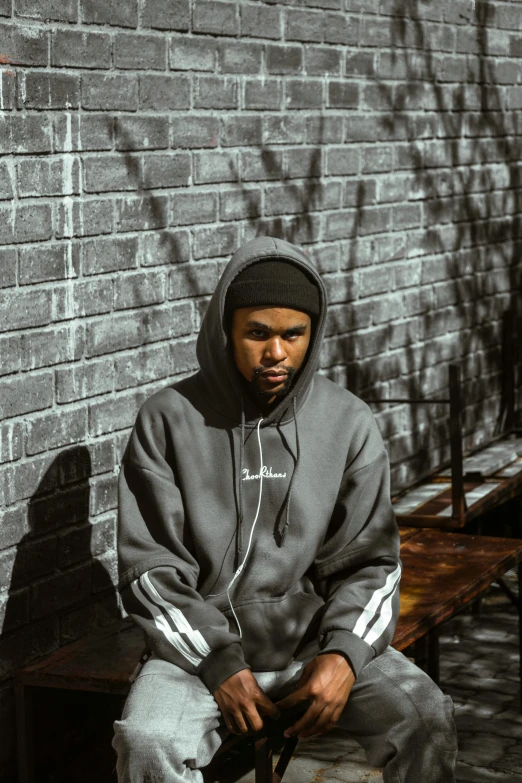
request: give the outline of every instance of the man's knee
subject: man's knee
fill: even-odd
[[[456,730],[454,720],[454,709],[451,697],[446,695],[432,682],[432,687],[428,689],[424,683],[419,693],[420,699],[414,700],[409,718],[412,734],[421,735],[427,734],[428,738],[441,751],[453,751],[457,750]]]
[[[396,687],[390,689],[390,694],[398,710],[402,733],[408,735],[412,741],[414,737],[428,739],[441,751],[454,751],[457,747],[453,703],[450,697],[445,695],[429,676],[399,653],[394,651],[392,655],[378,659],[378,664]]]
[[[128,718],[113,722],[114,736],[112,744],[119,757],[129,759],[141,759],[148,762],[167,757],[171,763],[182,764],[181,754],[176,751],[175,737],[163,730],[158,724],[144,722],[128,717]]]
[[[441,751],[453,752],[457,750],[456,730],[454,720],[454,707],[451,697],[444,695],[440,689],[427,674],[412,664],[408,676],[404,678],[401,684],[401,689],[404,695],[402,702],[403,720],[403,732],[407,733],[412,740],[415,738],[429,740]]]

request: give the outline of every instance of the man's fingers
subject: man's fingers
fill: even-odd
[[[235,735],[240,735],[241,733],[234,718],[232,714],[227,714],[223,716],[228,730]]]
[[[255,732],[260,731],[263,727],[263,721],[255,707],[247,710],[246,712],[246,717],[251,728]]]
[[[280,718],[280,711],[276,705],[266,696],[263,692],[256,701],[257,708],[260,714],[276,719]]]
[[[301,739],[307,739],[314,736],[319,736],[333,727],[334,723],[333,718],[334,710],[326,705],[312,723],[298,731],[298,737]]]
[[[233,733],[238,734],[246,734],[250,731],[241,712],[234,712],[231,717],[233,721],[236,725],[238,729]]]
[[[308,697],[305,693],[304,689],[298,689],[280,701],[276,702],[276,706],[282,711],[286,710],[302,702],[307,700]]]
[[[314,725],[319,715],[324,707],[316,703],[314,703],[307,709],[305,713],[294,725],[290,727],[284,732],[284,736],[287,737],[297,735],[301,737],[310,727]]]

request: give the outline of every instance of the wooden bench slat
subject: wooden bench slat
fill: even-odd
[[[409,527],[402,527],[399,531],[400,535],[400,539],[401,545],[410,538],[415,535],[418,535],[420,531],[416,528],[412,527],[408,528]]]
[[[455,530],[461,528],[473,519],[521,494],[522,490],[522,459],[520,455],[521,438],[512,438],[510,432],[505,437],[482,451],[478,451],[463,461],[463,491],[467,496],[468,508],[462,519],[455,519],[451,517],[452,496],[451,471],[436,471],[398,497],[393,499],[393,503],[399,524],[421,528],[428,527]],[[488,451],[498,460],[490,463],[491,470],[485,468]],[[491,486],[491,490],[478,499],[472,495],[478,491]],[[497,457],[499,453],[506,454],[503,468]],[[477,468],[466,474],[466,468]],[[441,491],[437,491],[437,484],[441,484]],[[427,496],[423,503],[422,498],[425,491]]]
[[[80,639],[17,671],[14,675],[18,681],[28,685],[103,692],[119,694],[126,694],[129,689],[129,679],[139,659],[144,646],[143,632],[131,620],[125,623],[119,622]]]
[[[463,460],[463,472],[480,472],[484,477],[490,476],[499,471],[516,460],[518,456],[522,454],[522,438],[516,438],[505,441],[498,442],[481,449]],[[451,475],[451,470],[448,469],[439,474],[446,477]]]

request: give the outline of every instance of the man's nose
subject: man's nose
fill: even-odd
[[[264,357],[267,360],[274,362],[279,362],[283,361],[288,357],[285,349],[284,342],[280,337],[274,337],[267,341],[265,346]]]

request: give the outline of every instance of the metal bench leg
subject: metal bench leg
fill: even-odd
[[[439,628],[434,628],[428,633],[427,638],[428,650],[427,673],[438,686],[440,678],[440,668],[439,661],[440,657],[439,652]]]
[[[291,738],[287,739],[284,746],[277,764],[273,774],[273,778],[271,783],[281,783],[284,774],[297,745],[298,739],[296,736]]]
[[[427,662],[428,658],[427,647],[427,637],[426,635],[416,640],[414,644],[414,657],[415,663],[422,671],[427,671]]]
[[[15,703],[16,713],[17,747],[18,779],[19,783],[35,783],[34,768],[34,744],[32,702],[32,688],[15,681]]]
[[[425,672],[433,679],[435,683],[439,684],[439,628],[434,628],[415,642],[414,649],[415,664]]]
[[[273,752],[267,736],[265,736],[255,741],[255,783],[272,783],[272,760]]]
[[[482,597],[480,596],[474,600],[471,605],[471,613],[475,618],[480,618],[482,614]]]

